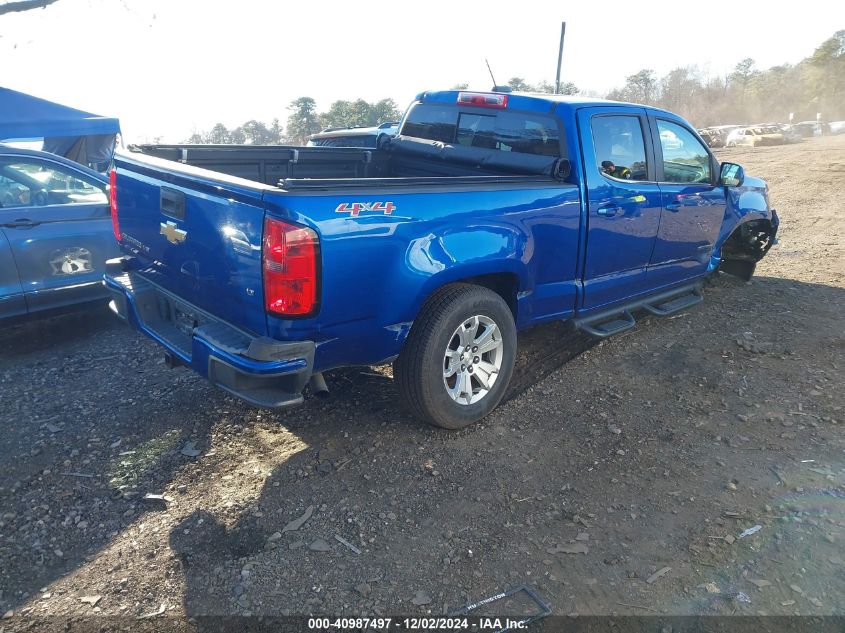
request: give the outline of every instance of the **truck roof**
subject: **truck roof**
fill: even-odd
[[[425,91],[418,94],[415,100],[425,103],[456,103],[460,92],[476,94],[493,95],[507,95],[509,108],[548,114],[559,106],[570,107],[574,109],[583,107],[596,106],[626,105],[646,108],[652,111],[670,113],[662,109],[640,104],[629,103],[593,97],[515,92],[502,92],[467,90],[448,90],[444,91]]]

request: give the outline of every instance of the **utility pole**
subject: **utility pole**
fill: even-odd
[[[557,68],[555,90],[555,94],[560,94],[560,80],[562,61],[565,34],[566,26],[565,20],[561,25],[561,31],[559,51],[559,55],[558,59]]]

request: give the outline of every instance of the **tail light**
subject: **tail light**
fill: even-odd
[[[121,240],[121,235],[119,225],[117,203],[117,192],[116,188],[117,176],[116,170],[114,168],[110,170],[109,177],[109,201],[113,232],[118,242]]]
[[[505,94],[476,93],[470,92],[459,92],[457,99],[457,103],[461,105],[467,105],[492,108],[506,108],[509,97]]]
[[[271,313],[284,316],[307,316],[316,312],[318,305],[319,243],[317,234],[311,229],[268,217],[264,222],[263,259],[264,293],[266,310]]]

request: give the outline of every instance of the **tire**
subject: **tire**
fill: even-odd
[[[516,353],[516,330],[511,310],[501,296],[484,287],[460,283],[443,287],[426,301],[413,325],[401,354],[394,364],[394,378],[403,399],[416,417],[441,428],[455,430],[463,428],[485,417],[498,405],[505,393],[512,375]],[[489,351],[477,352],[478,346],[472,346],[468,353],[464,343],[477,341]],[[497,373],[489,370],[499,364]],[[465,382],[459,383],[463,375]],[[489,389],[483,387],[485,381]],[[452,370],[454,374],[446,376]]]

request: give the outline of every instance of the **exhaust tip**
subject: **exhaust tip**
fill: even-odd
[[[314,396],[321,399],[325,399],[329,397],[329,391],[322,372],[319,372],[312,375],[309,381],[309,385]]]

